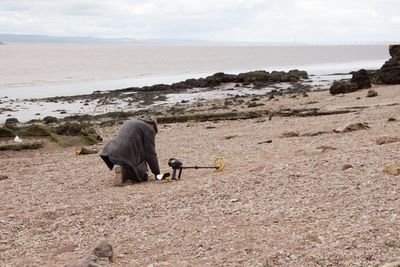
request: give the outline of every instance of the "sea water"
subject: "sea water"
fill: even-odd
[[[308,71],[315,85],[321,84],[321,88],[328,85],[337,77],[330,75],[336,73],[345,73],[363,68],[368,69],[378,69],[389,57],[387,45],[296,46],[158,46],[118,45],[83,45],[7,44],[0,46],[0,108],[12,100],[16,102],[29,98],[40,98],[54,96],[62,96],[88,94],[98,90],[109,90],[150,85],[161,83],[169,84],[191,78],[205,77],[217,72],[222,72],[235,74],[255,70],[282,70],[286,71],[295,68]],[[25,119],[41,110],[41,115],[46,114],[46,107],[31,105],[23,107]],[[4,121],[6,117],[17,117],[18,113],[4,112],[0,116],[0,121]],[[171,101],[183,98],[171,95]],[[214,91],[210,96],[220,97]],[[71,111],[70,115],[76,111],[74,106]]]

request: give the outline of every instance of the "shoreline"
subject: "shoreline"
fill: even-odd
[[[10,117],[16,118],[22,122],[26,122],[50,116],[54,116],[58,118],[69,116],[92,114],[96,111],[96,115],[102,113],[116,112],[124,110],[131,113],[140,111],[159,106],[172,106],[180,102],[192,102],[216,99],[230,98],[235,95],[245,96],[248,95],[267,95],[272,91],[279,91],[286,92],[300,90],[323,90],[328,88],[333,80],[344,78],[349,78],[349,74],[333,74],[329,76],[319,76],[311,75],[296,84],[287,80],[279,81],[280,77],[270,79],[279,79],[275,81],[263,78],[256,84],[252,84],[251,80],[244,84],[239,83],[232,80],[231,86],[227,80],[223,83],[218,82],[214,84],[212,80],[217,73],[203,78],[189,79],[175,83],[167,84],[159,84],[148,86],[91,92],[90,94],[81,94],[68,96],[24,99],[0,98],[0,101],[3,106],[3,110],[0,110],[0,120],[4,121]],[[105,109],[101,103],[99,106],[99,101],[104,101],[106,97],[113,105],[107,104]],[[198,82],[203,80],[212,82],[210,83]],[[236,74],[223,74],[228,77]],[[274,71],[270,73],[281,73],[285,73]],[[192,83],[194,85],[186,85],[185,83]],[[256,71],[246,73],[256,73]]]

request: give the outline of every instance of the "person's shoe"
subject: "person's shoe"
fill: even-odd
[[[122,170],[121,166],[116,166],[114,167],[115,175],[114,182],[114,186],[122,186],[124,181],[123,176]]]

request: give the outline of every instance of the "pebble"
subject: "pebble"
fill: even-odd
[[[236,202],[240,199],[233,198],[235,199],[230,199],[230,202]]]

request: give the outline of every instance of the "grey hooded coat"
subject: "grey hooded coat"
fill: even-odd
[[[139,179],[144,176],[147,171],[146,161],[149,166],[153,174],[156,175],[160,173],[158,161],[155,146],[155,137],[156,133],[152,126],[139,119],[133,119],[124,123],[120,129],[116,137],[111,140],[104,148],[100,156],[105,162],[110,169],[113,169],[114,165],[110,160],[110,158],[127,163]]]

